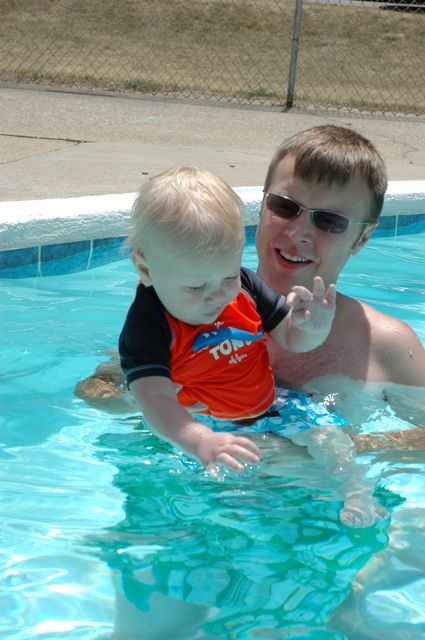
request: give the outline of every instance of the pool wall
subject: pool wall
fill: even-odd
[[[136,193],[26,201],[0,202],[0,277],[16,278],[58,274],[85,270],[124,258],[123,242],[128,233],[130,212]],[[376,235],[396,236],[408,233],[417,233],[425,229],[425,180],[417,181],[390,181]],[[249,234],[253,233],[258,218],[262,196],[262,187],[236,187],[235,191],[240,195],[245,204],[245,223]]]

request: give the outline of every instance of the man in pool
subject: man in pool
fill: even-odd
[[[297,134],[279,146],[270,163],[264,187],[264,196],[256,238],[259,266],[258,273],[271,285],[285,295],[294,283],[307,285],[319,272],[325,282],[335,282],[350,256],[359,252],[369,239],[378,222],[387,185],[384,161],[369,141],[350,129],[333,126],[319,126]],[[270,344],[274,372],[277,384],[299,388],[320,377],[333,376],[373,382],[386,382],[425,387],[425,350],[417,335],[406,323],[376,310],[362,302],[338,293],[336,317],[329,338],[307,358],[302,354],[288,354]]]
[[[376,225],[386,188],[385,168],[382,159],[370,143],[353,131],[340,127],[324,126],[298,134],[279,148],[270,166],[265,187],[266,193],[289,197],[296,205],[264,196],[257,236],[260,274],[285,295],[289,292],[294,281],[311,286],[312,276],[319,272],[326,282],[335,282],[348,259],[365,245]],[[320,383],[331,392],[345,390],[347,385],[374,383],[401,385],[404,391],[425,386],[425,355],[423,347],[415,334],[405,323],[375,310],[365,304],[337,293],[335,322],[325,343],[307,355],[286,353],[276,347],[270,350],[277,383],[314,391]],[[170,632],[191,625],[195,630],[207,618],[209,609],[190,602],[182,602],[163,593],[160,585],[144,607],[137,606],[117,579],[116,637],[145,637],[143,631],[149,627],[150,637],[170,637]],[[124,381],[115,355],[111,361],[100,365],[93,377],[80,383],[80,394],[90,401],[95,397],[107,407],[126,397],[120,386]],[[395,436],[395,445],[410,448],[425,448],[425,429],[410,429]],[[388,445],[386,437],[353,436],[358,450]],[[132,583],[133,594],[154,584],[154,578],[140,570]],[[351,225],[332,216],[316,213],[319,209],[345,216],[349,220],[365,224]]]
[[[259,275],[283,294],[288,294],[294,283],[311,287],[313,275],[320,274],[326,283],[335,282],[350,256],[358,253],[367,242],[377,225],[387,185],[384,161],[372,144],[358,133],[347,128],[324,124],[297,134],[279,146],[269,166],[264,189],[265,193],[256,238],[259,261]],[[378,391],[385,400],[392,392],[391,384],[401,385],[406,390],[425,386],[425,350],[415,332],[404,322],[374,309],[362,302],[338,293],[335,319],[330,333],[323,345],[307,354],[286,352],[270,342],[270,355],[277,385],[306,390],[325,390],[337,394],[358,385],[377,383]],[[94,375],[78,383],[75,393],[86,400],[121,409],[127,402],[117,359],[113,357],[111,362],[100,365]],[[425,430],[420,428],[393,435],[390,445],[411,448],[425,448]],[[387,437],[353,435],[357,449],[386,447]],[[418,420],[422,428],[423,414],[420,410]]]
[[[319,126],[297,134],[279,146],[269,165],[264,187],[264,196],[256,238],[260,276],[285,295],[295,282],[305,285],[319,272],[326,282],[335,282],[350,256],[359,252],[369,239],[378,222],[387,185],[384,161],[372,144],[359,134],[347,128],[332,126]],[[352,399],[356,391],[371,393],[385,404],[397,407],[397,414],[411,423],[413,418],[419,428],[402,431],[352,436],[358,450],[392,447],[425,449],[425,415],[423,397],[425,382],[425,350],[417,335],[406,323],[338,292],[335,319],[327,340],[306,358],[303,354],[289,354],[269,341],[269,351],[277,385],[333,395],[334,409],[352,422],[345,399],[348,392]],[[332,439],[332,429],[325,433]]]

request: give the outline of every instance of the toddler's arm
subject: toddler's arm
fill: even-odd
[[[190,413],[178,403],[174,386],[169,378],[158,376],[151,376],[137,379],[130,384],[130,388],[141,407],[145,417],[154,432],[160,437],[182,449],[188,454],[197,458],[207,469],[214,471],[215,465],[219,463],[230,469],[240,472],[244,470],[243,462],[254,463],[259,462],[259,451],[256,445],[249,439],[226,432],[217,433],[194,419]]]
[[[330,284],[326,290],[321,276],[316,276],[313,280],[313,292],[302,286],[294,286],[287,299],[292,306],[289,312],[276,327],[269,332],[271,337],[282,347],[295,352],[309,351],[319,346],[325,341],[329,334],[335,314],[336,288],[334,284]]]

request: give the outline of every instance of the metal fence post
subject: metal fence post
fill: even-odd
[[[296,0],[292,40],[291,49],[290,67],[289,72],[286,107],[285,105],[285,111],[290,109],[293,104],[295,85],[296,72],[298,49],[301,25],[302,1],[304,0]]]

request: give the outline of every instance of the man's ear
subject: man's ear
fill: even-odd
[[[131,258],[134,266],[141,278],[142,282],[146,286],[151,286],[152,284],[148,265],[144,255],[141,251],[131,250]]]
[[[373,232],[378,225],[378,221],[370,223],[366,228],[361,234],[360,236],[354,244],[351,252],[351,256],[357,254],[369,240]]]

